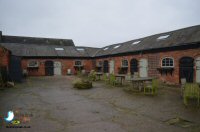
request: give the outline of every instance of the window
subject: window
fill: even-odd
[[[122,67],[128,67],[128,60],[122,60]]]
[[[65,50],[62,48],[55,48],[55,50],[60,51]]]
[[[174,67],[174,59],[169,57],[165,57],[167,58],[163,58],[162,61],[162,67]]]
[[[76,61],[75,62],[75,66],[82,66],[82,61],[78,60]]]
[[[119,45],[118,45],[113,48],[115,49],[120,47],[120,45]]]
[[[163,35],[159,37],[158,36],[157,40],[160,40],[168,38],[170,35]]]
[[[101,67],[102,65],[102,61],[98,61],[97,64],[98,67]]]
[[[142,41],[136,41],[131,44],[134,45],[140,43]]]
[[[39,62],[37,61],[29,61],[28,63],[28,67],[38,67],[39,66]]]

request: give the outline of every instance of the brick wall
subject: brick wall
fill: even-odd
[[[148,61],[148,76],[156,76],[160,78],[163,81],[171,83],[178,84],[180,80],[179,75],[179,61],[181,58],[186,56],[191,57],[195,59],[200,56],[200,49],[188,49],[188,50],[168,51],[164,52],[150,53],[141,54],[133,55],[121,56],[104,58],[94,59],[87,59],[83,60],[84,68],[88,73],[91,69],[95,69],[94,63],[100,61],[109,60],[107,61],[114,60],[115,64],[115,66],[114,71],[116,75],[119,71],[120,66],[121,68],[121,62],[123,59],[127,59],[129,63],[128,66],[128,73],[130,73],[130,62],[133,58],[137,60],[138,60],[138,65],[139,65],[139,61],[142,59],[147,59]],[[29,75],[34,76],[44,76],[45,74],[45,61],[49,60],[56,61],[60,61],[62,64],[62,75],[66,75],[67,71],[67,69],[71,69],[73,73],[76,73],[74,66],[74,59],[37,59],[39,62],[39,68],[35,70],[29,70]],[[156,69],[161,67],[161,59],[165,57],[170,57],[174,58],[174,70],[171,75],[169,73],[160,75],[162,74]],[[27,69],[28,61],[31,60],[36,60],[34,59],[22,59],[22,67],[23,69]],[[196,73],[194,72],[194,82],[196,77]],[[194,71],[196,68],[194,65]],[[139,66],[138,66],[138,70],[139,70]]]
[[[74,62],[76,59],[75,60],[71,59],[22,59],[22,68],[27,70],[28,71],[28,75],[33,76],[45,76],[45,61],[54,61],[54,62],[56,61],[61,62],[62,66],[62,75],[66,75],[67,73],[67,69],[71,69],[73,74],[77,72],[74,67]],[[87,73],[88,72],[92,69],[92,60],[87,59],[83,60],[81,61],[83,61],[84,69],[85,69]],[[39,63],[39,67],[37,68],[28,68],[27,65],[28,67],[28,62],[32,60],[37,60]]]
[[[0,65],[2,66],[6,66],[8,68],[9,63],[9,59],[10,55],[9,51],[1,47],[0,48]]]
[[[181,58],[186,56],[194,58],[194,60],[198,57],[200,57],[200,49],[189,49],[187,50],[169,51],[163,52],[151,53],[134,55],[122,56],[105,58],[101,58],[96,60],[96,62],[100,61],[109,60],[114,60],[115,62],[115,74],[118,73],[119,67],[121,67],[121,62],[123,59],[127,59],[129,62],[128,73],[130,73],[130,62],[132,58],[134,58],[138,60],[138,65],[141,58],[142,60],[143,58],[148,60],[148,76],[156,76],[160,78],[163,81],[175,84],[179,84],[180,79],[179,76],[179,61]],[[170,57],[174,58],[174,70],[172,74],[172,75],[168,73],[169,74],[163,74],[161,75],[157,68],[161,67],[161,59],[165,57]],[[195,71],[194,74],[194,80],[195,82],[196,75]],[[196,71],[196,66],[194,66],[194,70]]]

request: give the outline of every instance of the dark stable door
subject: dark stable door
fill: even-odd
[[[54,65],[53,61],[46,61],[45,64],[45,75],[48,76],[53,76],[54,74]]]
[[[138,63],[136,59],[132,59],[130,62],[130,70],[132,75],[135,73],[133,72],[138,72]]]
[[[108,73],[109,69],[108,62],[106,59],[103,64],[103,71],[104,73]]]
[[[190,57],[184,57],[180,59],[180,80],[182,78],[186,78],[186,81],[189,82],[193,82],[194,76],[194,67],[193,69],[194,65],[194,59]]]
[[[9,76],[11,80],[12,81],[21,82],[23,78],[21,64],[21,58],[16,56],[12,56],[10,57],[9,72]]]

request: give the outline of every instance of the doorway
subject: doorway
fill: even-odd
[[[21,58],[16,56],[11,56],[10,58],[9,71],[9,75],[11,79],[12,80],[18,82],[22,82],[23,77],[22,73],[21,62]]]
[[[109,72],[110,74],[114,74],[114,67],[115,69],[114,64],[115,66],[114,60],[110,60],[109,65]]]
[[[193,82],[194,74],[194,67],[193,69],[194,65],[194,59],[190,57],[182,57],[179,62],[179,64],[180,72],[179,70],[180,75],[180,79],[183,78],[185,78],[187,82]]]
[[[45,75],[48,76],[53,76],[54,74],[54,65],[53,61],[46,61],[45,64]]]
[[[199,83],[200,83],[200,58],[199,56],[196,60],[196,82]]]
[[[131,59],[130,64],[130,69],[131,75],[134,75],[135,72],[138,72],[138,61],[135,59]]]
[[[139,62],[140,69],[139,72],[140,77],[148,77],[148,63],[147,59],[141,59]]]
[[[54,75],[62,75],[62,66],[61,62],[57,61],[58,62],[54,62]]]
[[[108,61],[106,60],[104,60],[103,65],[103,71],[104,73],[108,73],[109,68],[108,63]]]

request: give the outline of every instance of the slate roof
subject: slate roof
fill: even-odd
[[[2,35],[2,42],[5,43],[13,43],[28,44],[34,44],[45,45],[49,45],[53,44],[54,45],[69,46],[75,46],[72,40],[70,39],[62,39],[48,38],[44,38],[32,37],[16,36]]]
[[[74,46],[69,46],[51,45],[43,45],[27,44],[9,43],[1,43],[2,46],[12,51],[12,54],[17,56],[28,57],[90,57],[94,54],[91,53],[95,53],[95,52],[97,49],[98,48],[80,47],[84,49],[84,51],[80,51],[76,49],[78,48]],[[55,48],[61,48],[64,50],[55,50]]]
[[[73,40],[69,39],[62,39],[46,38],[42,38],[14,36],[2,35],[1,38],[2,38],[1,41],[0,40],[2,46],[12,51],[12,54],[17,56],[28,57],[90,57],[100,48],[82,47],[75,47]],[[81,48],[85,50],[80,51],[76,49],[78,48]],[[61,48],[64,50],[55,50],[55,48]]]
[[[190,27],[169,32],[161,33],[146,37],[125,42],[111,45],[101,48],[86,47],[80,46],[75,46],[72,40],[70,39],[61,39],[43,38],[25,37],[2,35],[2,40],[0,44],[1,45],[11,51],[13,55],[25,57],[100,57],[110,55],[116,55],[122,53],[129,53],[147,50],[158,49],[170,47],[173,47],[187,45],[200,44],[200,25]],[[63,48],[63,50],[55,50],[55,48]],[[165,39],[157,39],[161,37]],[[104,49],[107,48],[106,50]]]
[[[108,55],[113,55],[121,53],[134,52],[148,50],[164,48],[171,47],[186,45],[191,45],[197,43],[199,43],[200,45],[200,25],[196,26],[195,26],[177,30],[174,31],[157,34],[150,36],[142,38],[129,41],[122,43],[115,44],[104,47],[100,50],[97,52],[95,56],[98,57]],[[164,35],[168,35],[170,36],[165,39],[158,40],[157,38],[158,38],[161,36],[166,36]],[[117,46],[117,45],[121,46],[115,49],[114,47]],[[135,42],[140,42],[136,44],[132,44]],[[103,50],[106,48],[108,48],[107,50]]]

